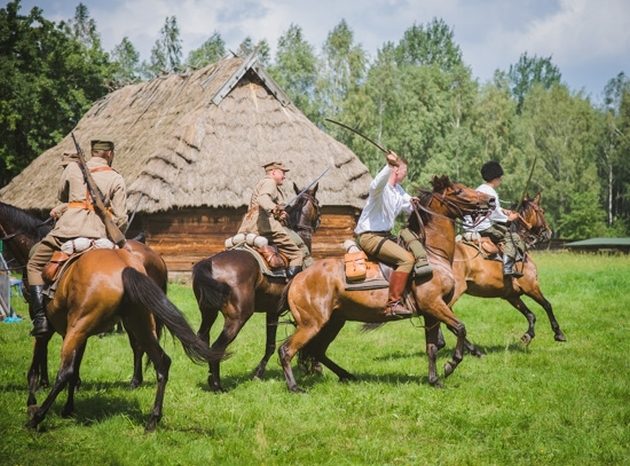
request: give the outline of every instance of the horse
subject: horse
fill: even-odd
[[[0,202],[0,238],[4,241],[16,264],[12,269],[17,270],[22,270],[23,283],[27,283],[26,270],[30,249],[53,229],[50,220],[42,221],[23,210],[9,204]],[[140,241],[128,240],[127,245],[128,249],[141,261],[147,273],[165,293],[167,288],[168,274],[166,264],[160,255]],[[46,344],[41,346],[39,355],[40,367],[34,368],[34,372],[29,375],[30,384],[33,378],[39,378],[38,385],[44,387],[49,387],[47,360],[47,343],[53,337],[53,332],[41,338],[46,338]],[[135,388],[140,386],[143,380],[142,363],[143,352],[131,333],[127,333],[133,353],[134,367],[130,387]],[[25,286],[25,293],[28,299],[28,286]]]
[[[486,298],[503,298],[524,315],[528,322],[528,328],[521,338],[522,343],[527,347],[535,335],[534,329],[536,317],[521,299],[522,294],[530,297],[546,311],[556,341],[565,342],[566,338],[555,317],[551,304],[544,296],[540,288],[536,266],[530,255],[525,253],[522,262],[522,277],[510,279],[503,276],[503,267],[501,261],[485,259],[478,248],[465,242],[457,242],[453,265],[453,272],[456,282],[455,291],[449,304],[451,308],[464,293],[474,296]],[[546,221],[541,203],[541,194],[539,193],[533,198],[525,196],[517,211],[520,217],[515,222],[516,230],[530,247],[539,242],[548,241],[551,237],[551,229]],[[467,344],[468,349],[477,354],[474,345]]]
[[[88,338],[111,328],[119,319],[123,320],[127,332],[131,334],[141,349],[147,353],[156,370],[157,384],[155,400],[145,430],[153,432],[162,416],[163,401],[171,360],[161,347],[158,340],[154,316],[158,318],[181,343],[187,356],[194,362],[210,362],[214,357],[207,345],[197,337],[177,307],[169,301],[162,289],[146,274],[146,270],[137,255],[123,247],[119,249],[97,249],[89,250],[67,267],[59,281],[54,297],[47,305],[47,315],[53,328],[63,336],[59,370],[52,389],[42,404],[38,407],[35,396],[36,384],[34,379],[29,379],[29,391],[27,403],[30,418],[26,425],[34,429],[42,422],[59,393],[68,386],[68,398],[62,410],[62,417],[71,416],[74,410],[74,392],[77,386],[79,369]],[[41,346],[48,342],[42,338],[36,338],[33,358],[29,374],[33,373],[40,364],[39,357]]]
[[[205,342],[209,344],[209,332],[220,311],[224,318],[223,330],[213,344],[211,348],[219,354],[224,354],[227,347],[236,337],[241,329],[255,312],[266,312],[266,342],[264,355],[252,374],[254,378],[263,378],[268,361],[276,347],[276,336],[279,317],[277,310],[278,301],[286,284],[285,280],[272,278],[264,275],[257,260],[249,252],[238,249],[228,249],[196,263],[193,267],[192,282],[202,319],[197,335]],[[295,204],[287,208],[288,218],[288,227],[297,232],[310,251],[312,242],[312,235],[319,226],[321,210],[316,196],[318,184],[297,198]],[[209,364],[208,384],[211,390],[219,392],[223,391],[220,378],[220,361],[216,359]],[[295,194],[300,192],[294,183]]]
[[[494,205],[494,199],[461,184],[451,182],[447,176],[433,178],[433,191],[421,192],[419,200],[413,200],[414,211],[409,218],[408,227],[421,236],[424,223],[425,244],[433,271],[432,277],[411,282],[411,298],[424,318],[427,354],[429,361],[429,383],[433,386],[441,386],[436,369],[436,363],[439,323],[443,323],[457,335],[457,345],[451,361],[447,362],[444,368],[445,377],[449,376],[463,359],[464,340],[466,333],[465,326],[455,315],[447,304],[452,296],[455,284],[451,267],[455,245],[455,220],[469,214],[474,217],[488,212]],[[378,324],[401,318],[385,316],[384,311],[388,295],[388,288],[372,290],[347,290],[343,258],[326,258],[317,261],[310,267],[294,277],[287,287],[278,308],[289,309],[296,324],[296,330],[281,346],[278,350],[288,389],[293,392],[301,391],[296,382],[291,367],[291,358],[308,344],[308,352],[337,375],[341,381],[353,380],[354,376],[326,356],[326,350],[348,320]]]

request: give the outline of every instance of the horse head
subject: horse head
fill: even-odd
[[[288,218],[288,227],[297,232],[311,250],[312,235],[316,231],[320,224],[321,210],[316,194],[318,189],[318,182],[316,185],[303,193],[296,201],[293,205],[287,208]],[[293,185],[296,195],[302,192],[295,183]]]
[[[496,203],[495,199],[485,194],[468,187],[460,183],[452,182],[448,176],[444,175],[439,177],[435,176],[432,181],[433,190],[429,191],[421,190],[414,204],[416,211],[421,210],[421,221],[425,223],[430,220],[431,214],[449,218],[451,221],[455,219],[461,219],[465,216],[470,216],[474,219],[481,215],[486,215],[489,211],[494,209]],[[411,229],[418,220],[412,218],[417,216],[412,215],[410,218],[410,227]]]
[[[545,219],[544,210],[541,206],[541,194],[540,192],[530,199],[528,193],[524,198],[518,210],[520,217],[519,222],[523,227],[526,233],[531,239],[528,243],[531,245],[540,242],[545,242],[550,240],[552,235],[552,230]]]
[[[21,209],[5,203],[0,202],[0,240],[4,241],[8,249],[16,260],[20,262],[20,265],[26,265],[29,252],[32,246],[43,238],[52,228],[51,224],[47,221],[43,221]]]

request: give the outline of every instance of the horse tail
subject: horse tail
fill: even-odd
[[[125,293],[125,298],[133,304],[141,306],[153,313],[169,330],[173,335],[179,339],[186,354],[192,361],[200,363],[214,361],[217,357],[203,341],[197,337],[181,312],[167,297],[157,284],[146,275],[130,267],[126,267],[122,272],[122,280]]]
[[[225,283],[217,281],[212,275],[212,261],[207,259],[197,263],[193,267],[192,274],[193,290],[201,311],[204,312],[217,311],[223,307],[231,292],[230,286]]]
[[[384,325],[385,325],[384,321],[379,323],[364,323],[361,327],[360,333],[367,333],[378,329]]]

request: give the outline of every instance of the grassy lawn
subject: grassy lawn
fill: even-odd
[[[252,381],[248,377],[264,352],[264,315],[255,315],[230,347],[233,357],[222,364],[223,385],[229,392],[217,395],[206,389],[207,368],[192,364],[169,335],[162,344],[173,360],[165,401],[164,417],[156,433],[144,434],[144,425],[155,394],[154,371],[146,370],[144,386],[133,391],[127,387],[132,371],[131,351],[125,334],[90,339],[82,367],[83,384],[76,397],[76,416],[65,420],[59,415],[66,396],[62,393],[37,432],[26,429],[26,374],[31,355],[30,322],[0,325],[0,464],[406,464],[630,464],[630,365],[629,361],[630,257],[581,255],[562,253],[535,253],[543,291],[551,303],[568,342],[555,342],[544,311],[528,298],[524,299],[538,318],[536,337],[527,349],[518,342],[527,327],[524,317],[504,301],[464,297],[454,308],[467,326],[469,337],[487,353],[482,359],[467,356],[441,390],[428,386],[423,330],[418,320],[390,324],[372,333],[360,334],[358,324],[347,324],[329,350],[330,357],[359,378],[357,382],[341,385],[329,370],[319,377],[295,373],[306,394],[288,394],[277,357],[272,358],[265,381]],[[190,286],[170,285],[169,296],[187,316],[196,331],[200,318]],[[57,335],[50,346],[51,379],[57,370],[60,339]],[[439,371],[452,350],[455,339],[449,334],[440,358]],[[282,340],[293,328],[284,324],[277,333]],[[219,334],[220,318],[212,332],[213,339]],[[28,316],[24,303],[17,312]],[[38,401],[43,401],[45,392],[39,391]]]

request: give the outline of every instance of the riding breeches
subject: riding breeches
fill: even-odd
[[[519,251],[524,253],[525,249],[525,245],[521,237],[515,232],[513,232],[502,226],[499,227],[494,225],[487,229],[479,232],[481,236],[489,237],[495,244],[501,244],[503,249],[503,254],[508,257],[515,259]]]
[[[359,246],[368,254],[389,265],[394,267],[396,271],[400,272],[411,273],[414,266],[415,260],[413,254],[405,249],[389,238],[389,234],[369,232],[365,232],[360,234],[357,239]]]
[[[31,249],[27,266],[27,275],[29,286],[40,285],[45,285],[42,276],[42,271],[44,267],[50,260],[54,252],[60,250],[62,244],[67,241],[67,238],[59,238],[50,234],[45,237]]]
[[[272,244],[276,245],[280,252],[286,256],[289,261],[289,266],[295,266],[299,267],[303,266],[304,254],[302,250],[290,236],[284,228],[280,229],[275,229],[265,234],[264,236],[269,238]]]

